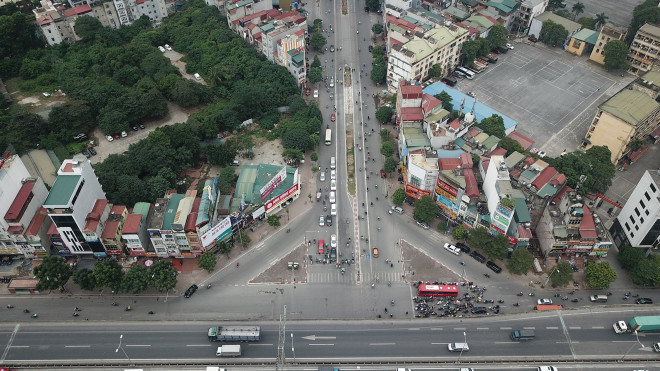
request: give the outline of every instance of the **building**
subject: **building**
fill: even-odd
[[[657,249],[660,242],[660,170],[647,170],[638,182],[610,229],[610,233],[615,243],[619,246],[643,247]]]
[[[607,146],[612,154],[611,162],[618,164],[630,150],[630,146],[636,139],[645,140],[660,124],[660,105],[655,99],[660,86],[653,81],[660,81],[660,73],[654,72],[649,72],[642,77],[640,84],[634,82],[600,105],[582,142],[580,147],[583,151],[593,146]],[[648,92],[652,92],[656,95],[650,96]]]
[[[572,36],[566,48],[568,52],[578,56],[580,56],[585,53],[591,53],[594,47],[598,42],[598,38],[599,34],[595,31],[587,29],[582,29]]]
[[[646,23],[637,32],[629,48],[629,53],[627,59],[630,64],[630,71],[638,75],[651,70],[656,61],[660,47],[660,27]]]
[[[627,28],[617,26],[611,23],[607,23],[602,26],[595,45],[592,51],[589,59],[602,65],[604,64],[604,49],[608,42],[612,40],[619,40],[624,41],[627,34]]]
[[[122,239],[122,233],[125,220],[128,215],[128,209],[122,205],[114,205],[111,209],[105,224],[105,227],[101,236],[101,240],[108,254],[115,256],[124,255],[124,243]]]
[[[548,0],[522,0],[516,14],[511,23],[511,31],[515,33],[521,33],[525,34],[529,29],[534,18],[544,13],[546,8],[548,5]]]
[[[490,0],[485,3],[488,10],[491,10],[496,13],[499,19],[503,25],[507,30],[511,30],[512,25],[514,20],[518,15],[518,9],[521,5],[521,3],[517,1],[513,0]]]
[[[419,199],[425,196],[431,196],[435,186],[438,175],[438,152],[428,147],[427,148],[410,151],[406,157],[405,165],[402,170],[402,174],[404,179],[404,188],[406,195],[415,199]]]
[[[429,78],[429,73],[434,65],[439,65],[444,74],[448,74],[458,64],[462,44],[468,39],[468,30],[447,22],[447,25],[437,25],[433,28],[425,32],[417,32],[406,42],[402,44],[393,40],[387,41],[391,48],[388,58],[387,75],[386,79],[389,89],[392,93],[396,92],[401,81],[406,81],[411,83],[424,81]]]
[[[529,30],[528,35],[536,37],[538,40],[544,21],[551,21],[564,27],[568,31],[568,35],[566,40],[564,44],[568,43],[573,35],[575,35],[583,27],[578,23],[570,20],[555,14],[548,11],[534,18],[531,23]]]
[[[231,213],[237,212],[245,214],[252,214],[252,220],[273,214],[281,210],[300,196],[300,177],[297,168],[291,168],[282,166],[266,164],[244,165],[239,175],[231,207]]]
[[[87,217],[98,199],[107,199],[89,161],[83,156],[79,155],[64,161],[58,170],[58,175],[43,205],[53,222],[53,225],[63,244],[70,254],[80,256],[92,256],[103,257],[107,256],[105,249],[100,241],[87,241],[83,232]]]
[[[229,4],[225,6],[228,24],[231,28],[233,22],[241,18],[263,11],[273,9],[272,0],[243,0],[239,1],[231,0],[226,0]],[[214,0],[206,0],[210,2]]]

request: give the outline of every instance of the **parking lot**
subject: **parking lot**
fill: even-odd
[[[513,43],[515,49],[500,55],[497,63],[490,65],[486,71],[475,76],[474,80],[461,79],[455,87],[464,92],[474,92],[479,101],[519,122],[517,130],[537,142],[534,146],[543,150],[552,156],[559,155],[564,149],[571,151],[576,149],[584,136],[599,104],[605,101],[633,79],[632,75],[624,75],[606,72],[601,66],[587,60],[587,56],[577,57],[557,48],[550,48],[539,42],[535,44],[526,41]],[[459,102],[453,102],[457,107]]]

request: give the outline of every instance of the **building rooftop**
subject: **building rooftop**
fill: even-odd
[[[178,208],[180,201],[184,198],[184,194],[178,194],[178,193],[171,196],[166,208],[162,223],[161,230],[172,230],[172,224],[175,218]]]
[[[46,209],[42,207],[35,214],[24,233],[27,236],[37,236],[40,230],[48,215]]]
[[[545,11],[545,12],[534,18],[541,22],[548,20],[550,20],[557,24],[562,25],[569,33],[569,35],[583,27],[578,23],[565,18],[555,14],[549,11]]]
[[[86,217],[86,223],[82,231],[89,232],[95,232],[97,228],[101,218],[108,203],[107,199],[97,199],[92,209]]]
[[[138,234],[139,230],[139,227],[143,216],[140,214],[129,214],[126,218],[122,232],[124,234]]]
[[[622,90],[604,103],[599,108],[605,111],[627,123],[634,126],[641,122],[655,110],[658,109],[659,104],[655,100],[645,93],[635,90]]]
[[[21,215],[21,213],[25,205],[29,200],[33,190],[35,183],[33,182],[25,182],[21,187],[5,215],[4,218],[7,221],[19,221],[17,220]]]
[[[106,224],[102,234],[102,238],[105,239],[113,239],[116,237],[119,226],[120,221],[118,220],[108,220]]]
[[[574,38],[578,40],[583,41],[589,44],[594,45],[595,45],[598,39],[599,33],[599,32],[588,29],[584,28],[586,29],[582,29],[576,33],[573,37]]]
[[[242,195],[244,195],[246,204],[250,204],[257,205],[262,203],[260,191],[283,167],[278,165],[264,164],[256,165],[244,165],[241,170],[238,181],[235,188],[234,199],[240,200]],[[267,198],[268,199],[281,194],[286,190],[292,187],[295,181],[297,183],[296,174],[296,168],[286,167],[286,176]]]
[[[656,26],[649,23],[645,23],[642,27],[641,26],[638,32],[640,31],[650,35],[656,38],[660,38],[660,28]]]
[[[86,4],[78,6],[69,9],[64,12],[64,15],[67,17],[73,16],[80,15],[91,12],[92,10],[90,5]]]
[[[64,174],[58,176],[49,193],[44,203],[44,207],[66,207],[70,201],[77,186],[81,178],[81,175],[70,175]]]
[[[519,132],[518,131],[514,131],[507,135],[509,138],[514,140],[520,144],[524,150],[528,150],[531,146],[532,147],[535,142],[535,141],[525,136]]]

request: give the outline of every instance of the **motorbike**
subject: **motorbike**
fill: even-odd
[[[73,315],[75,317],[79,316],[80,315],[76,312],[74,312]]]
[[[113,306],[118,306],[118,304],[116,301],[111,304]]]
[[[499,303],[504,303],[504,300],[503,299],[499,299],[498,302]]]
[[[148,314],[152,315],[155,313],[153,311],[149,311]]]
[[[490,278],[490,274],[486,273],[483,275],[488,278]]]
[[[33,318],[37,318],[38,316],[36,313],[34,315],[33,313],[31,317]]]
[[[77,307],[76,308],[75,306],[74,311],[77,312],[81,311],[81,309]]]
[[[523,296],[523,294],[524,293],[520,292],[516,295],[519,296]]]
[[[26,313],[30,313],[29,309],[24,309],[24,311],[22,312]]]
[[[395,304],[395,302],[393,298],[391,301],[391,306],[394,306]]]
[[[534,296],[536,295],[532,292],[533,293],[529,293],[528,295],[533,297]]]
[[[125,311],[131,311],[131,307],[129,306],[128,305],[125,309]]]
[[[520,305],[517,301],[517,303],[514,303],[513,306],[518,307]]]
[[[14,308],[14,306],[10,304],[7,304],[7,308],[10,309]]]
[[[212,285],[210,284],[209,284],[205,287],[208,289],[210,289]]]
[[[572,299],[571,302],[576,303],[579,301],[577,298],[576,299]]]

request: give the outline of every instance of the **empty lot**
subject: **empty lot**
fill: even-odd
[[[535,147],[545,150],[550,155],[558,155],[564,149],[575,150],[583,137],[596,111],[597,106],[609,98],[634,78],[630,75],[622,75],[607,72],[598,65],[587,61],[585,56],[577,57],[558,49],[549,48],[541,44],[516,43],[514,50],[499,56],[498,63],[490,65],[486,71],[478,75],[472,80],[462,80],[455,87],[464,92],[473,91],[479,101],[519,122],[517,130],[536,141]]]

